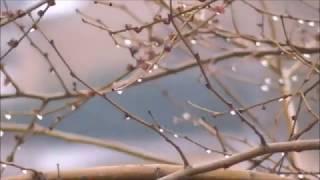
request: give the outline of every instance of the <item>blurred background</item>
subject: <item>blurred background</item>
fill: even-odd
[[[55,43],[67,61],[79,76],[93,87],[100,87],[112,81],[125,72],[128,65],[137,63],[131,56],[129,50],[124,47],[116,47],[109,35],[105,32],[83,23],[80,15],[76,13],[75,9],[102,20],[109,28],[115,30],[124,28],[125,24],[139,25],[135,19],[117,8],[94,4],[88,0],[56,0],[56,5],[50,8],[39,24],[41,28]],[[124,89],[122,95],[115,92],[110,92],[108,96],[129,110],[151,122],[151,118],[147,111],[150,110],[161,125],[172,130],[176,133],[185,135],[210,148],[219,149],[218,141],[192,120],[204,117],[222,131],[239,137],[248,139],[255,144],[259,142],[255,135],[235,116],[227,115],[215,118],[204,112],[196,109],[186,102],[190,101],[216,111],[225,111],[226,107],[205,88],[200,77],[200,72],[198,68],[191,68],[182,72],[146,82]],[[180,161],[179,156],[173,148],[155,133],[133,121],[126,121],[124,116],[108,103],[99,97],[94,97],[69,115],[55,129],[105,139],[115,140],[159,155],[172,160]],[[20,147],[15,157],[15,163],[27,167],[43,171],[55,170],[58,163],[63,170],[87,167],[139,163],[152,163],[114,151],[89,145],[71,143],[48,137],[35,135],[26,139],[25,143]],[[276,96],[280,95],[278,76],[262,63],[251,57],[239,57],[226,60],[210,66],[220,80],[246,105],[251,105]],[[40,94],[50,94],[62,92],[61,87],[53,74],[49,72],[49,67],[41,55],[25,40],[2,61],[8,72],[25,92]],[[6,100],[1,100],[1,121],[27,124],[32,120],[32,116],[22,114],[40,108],[39,101],[21,98]],[[319,8],[319,1],[315,0],[306,1],[294,0],[269,0],[265,2],[274,13],[290,13],[308,19],[319,19],[319,13],[315,9]],[[282,107],[277,101],[266,106],[266,110],[256,108],[251,111],[267,129],[274,127],[275,118],[280,114],[278,128],[273,135],[279,140],[286,140],[287,136]],[[233,6],[240,31],[244,33],[259,36],[259,29],[256,24],[261,20],[261,16],[240,1],[236,1]],[[131,0],[118,0],[117,4],[124,4],[144,22],[151,22],[154,14],[158,9],[153,1]],[[36,29],[29,35],[38,45],[48,53],[54,65],[65,81],[68,87],[72,89],[72,79],[66,69],[45,39]],[[213,153],[209,154],[204,150],[182,139],[174,139],[184,151],[191,162],[196,163],[210,161],[223,156]],[[214,56],[227,50],[236,48],[225,39],[217,38],[211,42],[210,48],[204,48],[197,44],[193,45],[204,58]],[[192,58],[184,46],[180,44],[161,62],[163,66],[174,67]],[[1,55],[9,48],[7,42],[22,35],[17,27],[12,23],[1,28]],[[314,152],[302,153],[304,168],[315,171],[319,170],[319,152]],[[5,132],[1,138],[1,159],[5,159],[14,146],[14,133]],[[26,9],[39,1],[37,0],[6,0],[10,10]],[[232,28],[230,8],[227,8],[225,13],[217,17],[220,26],[228,29]],[[296,24],[292,24],[295,33],[305,31],[311,34],[319,33],[319,23],[314,27]],[[175,30],[171,27],[162,24],[156,26],[156,33],[161,37],[167,36]],[[1,71],[1,95],[14,93],[14,86],[5,84],[5,77]],[[53,122],[60,112],[45,116],[38,123],[46,127]],[[305,72],[302,68],[291,81],[295,87],[302,83]],[[303,138],[314,138],[319,137],[319,125],[307,133]],[[310,116],[303,107],[299,124],[310,122]],[[8,167],[4,175],[22,174],[20,170]],[[29,18],[25,17],[16,21],[28,27],[32,24]],[[61,106],[69,100],[50,103],[47,109]],[[8,112],[23,112],[21,114],[13,115],[9,121],[3,117]],[[283,38],[279,21],[276,25],[278,37]],[[240,150],[247,148],[239,143],[234,144]],[[315,100],[313,104],[314,109],[320,109]],[[258,1],[250,0],[251,3],[260,6]],[[268,89],[263,85],[268,77]],[[222,92],[217,83],[213,80],[213,84]],[[1,0],[1,10],[5,9]],[[319,58],[318,53],[311,58]],[[271,33],[267,28],[265,33]]]

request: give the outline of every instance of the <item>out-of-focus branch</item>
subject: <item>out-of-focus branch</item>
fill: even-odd
[[[280,16],[286,19],[294,20],[298,21],[296,20],[303,20],[307,22],[310,21],[314,21],[318,23],[319,23],[319,20],[317,19],[312,20],[308,19],[304,19],[296,17],[289,15],[277,14],[267,10],[263,9],[261,9],[253,5],[247,1],[246,0],[242,0],[242,2],[250,7],[259,13],[260,13],[271,16],[276,16],[280,17]]]
[[[127,154],[132,156],[151,161],[155,162],[171,164],[176,164],[176,162],[162,158],[157,155],[141,150],[139,150],[135,148],[115,141],[104,139],[99,139],[87,136],[56,130],[51,130],[47,128],[41,126],[37,124],[35,124],[32,130],[31,130],[33,134],[52,137],[60,139],[66,141],[75,143],[88,144],[104,148],[109,149]],[[24,132],[28,131],[28,129],[27,125],[22,124],[8,123],[1,123],[0,129],[4,131],[13,132]]]
[[[73,170],[60,172],[60,177],[65,180],[80,180],[84,178],[93,180],[100,179],[135,180],[145,180],[156,179],[174,172],[182,168],[181,166],[161,164],[152,164],[148,165],[134,165],[112,166],[97,167],[86,169]],[[222,180],[252,180],[252,177],[257,180],[269,179],[276,180],[289,180],[289,178],[284,178],[276,175],[265,173],[250,171],[226,170],[218,170],[212,172],[206,173],[189,178],[189,180],[215,180],[213,179]],[[12,177],[7,177],[7,180],[32,180],[32,174],[29,175]],[[42,175],[47,180],[52,180],[56,179],[58,175],[57,172],[49,172]]]

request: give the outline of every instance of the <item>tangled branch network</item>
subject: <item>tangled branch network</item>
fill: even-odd
[[[7,0],[1,0],[0,24],[2,41],[0,62],[1,80],[1,119],[0,136],[2,153],[0,178],[16,180],[43,179],[157,179],[162,180],[185,179],[237,179],[242,180],[261,179],[320,179],[319,164],[320,141],[319,136],[319,99],[320,49],[319,2],[311,0],[280,0],[276,1],[228,0],[95,0],[86,2],[87,7],[76,9],[72,16],[76,18],[78,27],[93,39],[102,39],[110,48],[107,52],[98,50],[96,42],[84,42],[80,36],[76,38],[82,43],[94,47],[83,52],[74,47],[68,47],[69,39],[58,39],[64,32],[49,18],[50,12],[67,2],[60,0],[39,0],[21,7]],[[72,143],[91,145],[114,153],[119,152],[126,155],[128,161],[123,166],[123,158],[110,165],[81,168],[74,166],[70,169],[64,169],[64,164],[50,160],[57,167],[53,169],[42,169],[34,162],[24,163],[18,154],[29,156],[20,149],[37,136],[42,136]],[[115,118],[120,125],[133,127],[127,133],[134,136],[135,124],[154,139],[142,143],[127,143],[107,135],[102,138],[66,130],[63,125],[71,120],[82,128],[93,122],[79,120],[72,118],[78,114],[85,114],[88,107],[96,108],[96,99],[102,102],[97,109],[118,114],[95,126],[114,126],[110,119]],[[35,72],[41,72],[43,77],[51,77],[41,87],[53,87],[58,90],[44,93],[25,82],[36,81],[36,76],[27,74],[19,64],[21,53],[36,53],[40,60],[47,68],[37,68],[37,62],[30,62]],[[94,59],[79,61],[72,59],[90,52],[100,55],[107,59],[113,59],[118,53],[125,56],[126,62],[113,60],[111,65],[102,65]],[[101,65],[116,74],[105,82],[105,76],[99,72]],[[145,106],[147,99],[149,89],[156,89],[157,94],[150,105]],[[87,70],[79,71],[79,64],[96,68],[86,76]],[[136,91],[143,92],[139,102],[131,101]],[[155,146],[156,141],[159,148],[157,152],[144,148]],[[230,123],[238,127],[239,132],[230,131]],[[117,66],[125,67],[122,73],[112,68]],[[39,148],[35,146],[27,146],[37,153]],[[100,83],[95,83],[92,77],[98,77]],[[188,84],[187,88],[180,86],[182,82]],[[130,161],[132,157],[143,161]],[[113,127],[118,134],[121,128]],[[93,128],[86,131],[99,132]],[[140,11],[147,8],[148,13]],[[37,154],[41,160],[43,154]],[[53,155],[56,149],[52,147]]]

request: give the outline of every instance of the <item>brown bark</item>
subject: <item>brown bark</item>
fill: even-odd
[[[161,164],[152,164],[148,165],[134,165],[112,166],[97,167],[93,168],[75,170],[65,171],[60,171],[60,178],[64,180],[114,180],[112,179],[121,180],[153,180],[163,176],[167,175],[176,171],[182,168],[182,166]],[[226,170],[216,170],[216,171],[205,173],[188,178],[188,180],[253,180],[251,179],[260,180],[266,179],[279,180],[284,180],[288,179],[276,175],[256,172],[252,171]],[[10,177],[4,178],[6,180],[30,180],[35,179],[30,172],[30,175]],[[43,176],[46,180],[50,180],[59,179],[57,171],[53,172],[44,173]]]

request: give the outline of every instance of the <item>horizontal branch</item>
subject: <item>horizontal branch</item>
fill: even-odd
[[[64,140],[65,141],[77,143],[87,144],[109,149],[127,154],[135,157],[140,158],[151,161],[160,163],[173,164],[177,164],[176,162],[159,157],[159,155],[151,154],[151,153],[136,149],[127,145],[115,141],[109,140],[103,139],[103,140],[91,137],[75,134],[61,131],[57,130],[50,130],[46,128],[39,125],[35,125],[32,131],[35,134],[52,137]],[[28,131],[28,126],[23,124],[7,123],[1,123],[0,127],[2,127],[0,129],[4,131],[19,132],[24,132]]]
[[[88,179],[93,180],[100,179],[135,180],[150,180],[158,178],[174,172],[183,167],[182,166],[161,164],[152,164],[148,165],[132,165],[114,166],[96,167],[92,168],[75,170],[65,171],[60,171],[59,175],[61,179],[66,180],[73,180]],[[224,170],[218,170],[213,172],[203,174],[192,177],[190,180],[247,180],[251,180],[253,176],[255,180],[263,179],[282,180],[286,180],[288,179],[276,175],[251,171]],[[49,180],[58,179],[58,174],[56,171],[54,172],[43,173],[44,179]],[[7,180],[32,180],[32,173],[28,174],[30,175],[12,177],[8,177]]]
[[[267,55],[280,55],[282,51],[277,48],[249,48],[245,49],[235,49],[221,53],[210,58],[202,59],[200,64],[218,63],[224,60],[227,60],[234,57],[243,57],[251,55],[254,56],[259,57]],[[9,94],[1,95],[0,98],[2,100],[15,98],[20,97],[35,99],[42,100],[60,100],[62,99],[78,97],[84,94],[90,94],[90,90],[81,90],[80,93],[71,93],[66,95],[65,93],[47,94],[32,94],[28,93],[18,94]],[[142,82],[136,82],[131,85],[133,86],[140,85],[146,82],[160,78],[165,76],[174,75],[180,72],[182,72],[191,68],[197,67],[197,63],[192,60],[188,60],[183,64],[171,69],[162,69],[149,75],[149,74],[145,76]],[[105,94],[111,92],[113,88],[112,84],[111,86],[107,86],[102,88],[98,88],[100,93]],[[311,48],[307,50],[310,53],[315,53],[319,52],[319,48]],[[124,75],[120,76],[123,77]]]
[[[235,164],[266,154],[281,152],[299,151],[312,150],[320,150],[320,139],[313,139],[311,140],[301,140],[285,142],[273,143],[268,144],[265,146],[260,146],[247,151],[242,153],[236,154],[226,159],[219,160],[212,162],[202,164],[194,165],[192,168],[182,169],[174,173],[160,179],[161,180],[167,180],[180,179],[184,177],[191,176],[222,168],[227,168]]]

